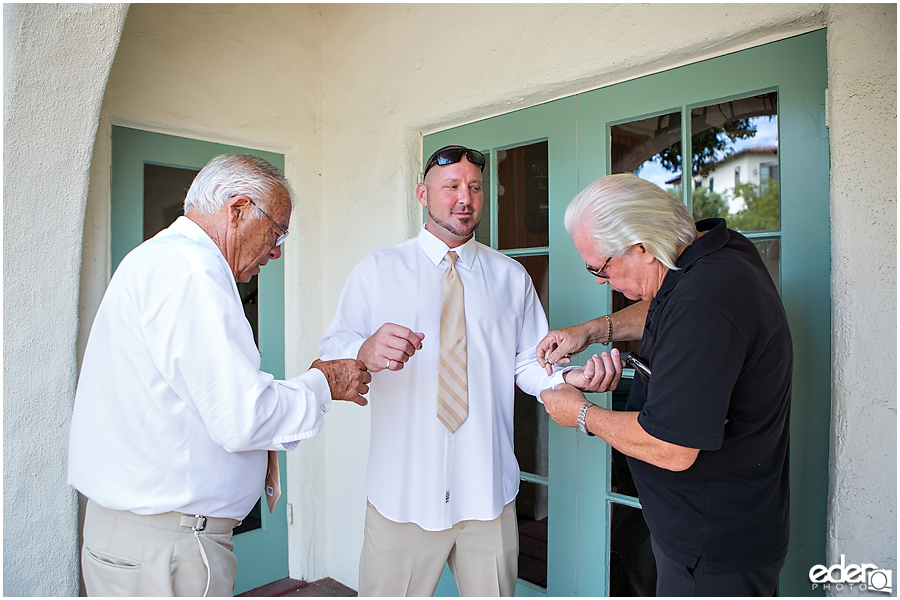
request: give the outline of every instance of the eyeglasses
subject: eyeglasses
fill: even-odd
[[[486,162],[484,155],[480,152],[460,146],[448,146],[437,151],[429,158],[424,171],[424,175],[435,165],[443,166],[460,162],[463,155],[467,157],[468,161],[478,166],[483,170]]]
[[[273,223],[278,230],[282,232],[280,236],[276,239],[275,244],[276,247],[281,245],[288,236],[289,232],[285,229],[284,229],[258,205],[254,201],[248,197],[248,199],[253,206],[254,206],[265,216]]]
[[[587,270],[592,276],[608,280],[609,276],[604,271],[612,257],[611,255],[598,270],[597,269],[587,264],[585,265]]]

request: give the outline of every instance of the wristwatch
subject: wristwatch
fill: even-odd
[[[587,428],[585,422],[586,415],[588,411],[592,407],[596,405],[591,402],[587,401],[581,407],[577,421],[578,422],[578,426],[581,432],[586,434],[589,436],[594,436],[595,434],[591,433]]]

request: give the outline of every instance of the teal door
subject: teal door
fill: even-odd
[[[120,127],[112,127],[111,231],[111,267],[113,272],[129,251],[173,222],[183,211],[184,196],[194,176],[212,157],[225,153],[245,153],[262,157],[280,169],[284,168],[284,155]],[[286,499],[281,497],[270,515],[259,501],[235,535],[235,549],[238,565],[235,593],[240,593],[288,576]],[[263,369],[278,378],[284,378],[284,281],[283,260],[272,261],[248,284],[238,284],[246,312],[256,335]],[[282,474],[286,471],[283,452],[278,456]]]
[[[510,158],[509,149],[547,141],[547,247],[540,251],[547,257],[549,289],[544,301],[552,328],[580,323],[622,307],[622,301],[587,275],[562,222],[565,209],[575,194],[597,178],[615,172],[636,172],[682,198],[697,218],[721,216],[755,242],[781,292],[791,326],[795,355],[791,440],[791,543],[780,583],[780,595],[810,595],[809,568],[824,561],[830,417],[830,276],[828,148],[824,103],[827,82],[825,32],[819,31],[426,136],[423,156],[446,144],[464,144],[490,154],[490,221],[478,239],[516,257],[538,253],[538,248],[504,245],[497,233],[517,219],[534,220],[541,205],[526,201],[521,213],[504,209],[505,198],[517,187],[499,179],[497,166]],[[520,556],[520,595],[653,595],[655,571],[637,496],[621,457],[603,442],[549,423],[546,477],[533,475],[523,465],[535,451],[516,434],[516,451],[523,469],[522,492],[535,483],[547,486],[545,581],[532,577],[534,556]],[[618,393],[597,395],[592,401],[614,409],[622,406],[630,382],[625,379]],[[531,524],[520,516],[520,543],[524,550]],[[444,578],[440,592],[455,594],[452,578]],[[517,400],[516,429],[528,405]],[[604,349],[590,347],[585,355]]]

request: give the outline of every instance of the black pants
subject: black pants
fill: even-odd
[[[657,584],[656,595],[660,597],[711,596],[775,596],[777,589],[778,577],[785,561],[784,559],[758,569],[733,573],[706,573],[703,557],[694,568],[689,568],[674,561],[665,555],[651,534],[651,546],[655,557],[657,569]]]

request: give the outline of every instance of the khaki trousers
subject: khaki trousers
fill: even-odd
[[[425,530],[413,523],[396,523],[384,517],[369,502],[366,515],[364,543],[360,561],[359,596],[433,596],[445,564],[449,564],[461,596],[513,596],[516,586],[519,547],[515,501],[508,503],[499,517],[490,521],[463,521],[446,530],[433,532]]]
[[[239,522],[232,519],[208,519],[204,530],[195,535],[191,527],[179,525],[183,515],[174,512],[148,516],[107,509],[89,500],[86,511],[81,562],[87,595],[95,596],[233,596],[237,562],[233,550],[232,530]]]

